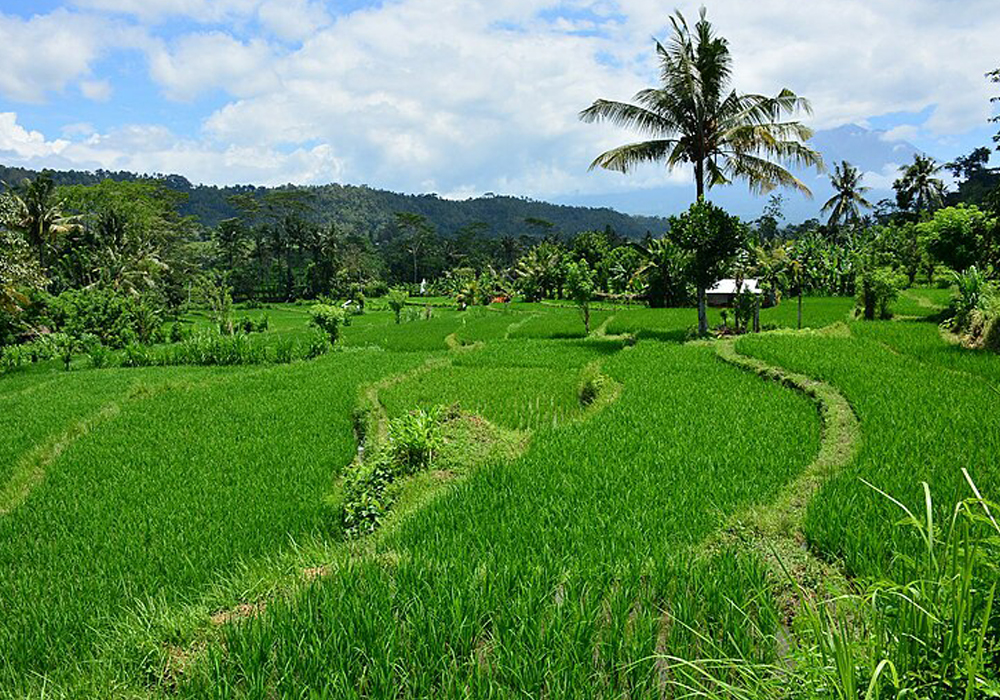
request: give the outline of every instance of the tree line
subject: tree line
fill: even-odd
[[[366,226],[342,212],[328,211],[322,188],[234,188],[226,198],[229,215],[208,228],[183,211],[190,194],[170,179],[114,177],[78,185],[57,173],[43,173],[7,187],[0,197],[0,344],[22,342],[68,326],[115,343],[156,340],[157,319],[179,315],[189,304],[284,301],[321,298],[356,299],[384,294],[393,286],[411,293],[452,296],[459,307],[516,297],[531,301],[547,298],[604,299],[661,306],[697,305],[699,332],[707,332],[706,292],[720,277],[758,278],[770,304],[785,294],[857,294],[866,317],[882,313],[895,288],[920,281],[950,283],[949,272],[981,274],[988,293],[1000,271],[998,174],[988,166],[991,149],[985,146],[944,165],[920,154],[900,171],[893,200],[870,203],[862,174],[848,162],[836,163],[829,177],[836,194],[821,207],[825,219],[785,225],[782,214],[783,195],[773,194],[758,219],[744,222],[708,201],[711,189],[741,180],[759,194],[782,188],[809,193],[789,167],[824,167],[821,156],[807,145],[811,132],[796,116],[809,111],[809,102],[786,88],[771,96],[741,93],[731,86],[732,61],[725,38],[717,36],[703,12],[695,26],[675,15],[670,42],[655,44],[662,84],[641,91],[629,102],[599,99],[579,114],[582,120],[631,127],[646,138],[599,154],[592,166],[626,173],[647,161],[692,169],[695,184],[692,208],[638,237],[617,230],[612,221],[570,233],[548,218],[524,215],[513,232],[500,234],[491,222],[474,220],[445,231],[420,208],[381,211],[382,222]],[[949,192],[941,174],[947,168],[958,184]]]

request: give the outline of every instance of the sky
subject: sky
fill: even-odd
[[[337,182],[460,198],[491,192],[558,201],[621,202],[630,194],[693,191],[690,171],[648,166],[628,175],[587,170],[596,154],[635,137],[612,126],[580,123],[577,113],[599,97],[626,100],[658,79],[652,39],[666,37],[670,14],[677,9],[693,20],[702,2],[459,0],[0,0],[0,164],[33,167],[124,170],[182,174],[197,184],[317,184]],[[737,90],[770,94],[786,87],[811,100],[813,111],[802,119],[819,131],[853,123],[880,131],[881,140],[907,142],[945,161],[987,143],[1000,126],[988,124],[1000,86],[989,84],[983,73],[1000,65],[1000,5],[994,0],[706,0],[709,19],[730,42]]]

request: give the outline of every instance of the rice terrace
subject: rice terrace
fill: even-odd
[[[0,504],[0,698],[830,698],[1000,698],[1000,169],[996,168],[1000,55],[972,56],[997,13],[988,2],[928,14],[970,50],[928,73],[852,3],[815,3],[836,45],[841,6],[895,62],[877,98],[850,92],[841,103],[826,96],[830,85],[784,55],[780,72],[754,44],[743,3],[684,6],[629,34],[645,5],[483,9],[479,19],[418,0],[335,9],[332,3],[134,3],[58,2],[55,9],[0,9],[0,37],[13,49],[0,88]],[[979,93],[948,114],[929,87],[926,110],[895,96],[892,76],[957,84],[960,69]],[[73,58],[38,33],[57,24],[79,26]],[[630,181],[637,192],[681,198],[626,214]],[[325,183],[335,176],[416,191],[441,188],[447,197]],[[543,187],[540,178],[572,188],[601,187],[585,202]],[[202,126],[174,134],[155,119],[182,113]],[[387,40],[438,25],[450,38]],[[186,166],[206,185],[157,173]],[[472,65],[490,90],[462,86]],[[972,125],[937,133],[965,109]],[[474,139],[462,130],[459,108],[479,125]],[[63,131],[57,141],[17,120]],[[18,58],[30,43],[43,70]],[[466,40],[497,59],[480,64]],[[492,181],[519,194],[485,194]]]

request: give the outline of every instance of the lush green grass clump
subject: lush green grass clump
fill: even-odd
[[[766,601],[757,601],[764,579],[752,561],[725,556],[696,565],[690,549],[737,508],[768,499],[812,458],[819,438],[815,410],[807,399],[718,362],[709,348],[642,344],[608,359],[605,369],[624,386],[621,398],[585,423],[538,432],[529,453],[510,464],[482,468],[377,543],[373,557],[344,564],[290,602],[279,601],[266,615],[226,631],[224,651],[218,647],[186,692],[217,697],[315,694],[331,697],[567,696],[583,690],[615,696],[655,696],[662,681],[652,655],[666,644],[674,648],[690,642],[690,633],[672,617],[708,630],[726,644],[753,648],[754,624],[773,631],[776,613]]]
[[[1000,474],[995,467],[1000,448],[1000,393],[980,376],[943,371],[933,358],[945,355],[946,349],[927,355],[929,326],[896,322],[851,324],[855,337],[835,337],[827,335],[745,337],[738,342],[738,350],[792,370],[829,381],[844,392],[859,416],[865,437],[861,452],[855,463],[831,480],[811,503],[806,522],[806,535],[823,551],[843,558],[853,573],[869,576],[886,575],[896,554],[917,551],[921,545],[913,533],[894,526],[900,513],[889,501],[861,482],[861,478],[904,502],[915,512],[922,511],[924,497],[919,482],[928,481],[938,506],[936,516],[945,523],[952,505],[970,494],[960,469],[968,468],[984,493],[996,493],[1000,487]],[[1000,371],[1000,358],[979,357],[981,372]],[[921,353],[932,358],[930,363],[916,359]],[[894,342],[904,350],[893,349]]]

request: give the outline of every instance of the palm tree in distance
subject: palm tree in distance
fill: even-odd
[[[834,174],[830,176],[830,181],[836,193],[822,206],[821,213],[831,212],[828,222],[832,227],[838,224],[855,224],[861,221],[861,208],[871,209],[873,205],[865,199],[864,194],[871,189],[861,185],[863,174],[846,160],[835,166]]]
[[[65,216],[62,210],[63,202],[56,199],[56,185],[48,172],[44,171],[33,180],[25,179],[18,188],[10,190],[15,210],[9,224],[24,235],[30,245],[35,248],[39,265],[44,270],[46,248],[54,243],[58,236],[69,232],[79,227],[79,216]]]
[[[945,190],[944,182],[938,176],[943,166],[937,163],[933,157],[919,154],[915,154],[913,163],[900,169],[903,175],[893,183],[893,187],[896,192],[897,202],[900,209],[913,211],[918,214],[935,210],[943,205]]]
[[[786,88],[773,97],[740,93],[730,88],[732,61],[726,38],[716,36],[703,8],[692,31],[679,11],[671,20],[674,34],[666,47],[656,41],[662,86],[639,91],[630,103],[600,99],[579,114],[583,122],[607,121],[619,126],[633,128],[651,139],[620,146],[598,156],[590,166],[627,173],[642,163],[665,162],[669,170],[687,162],[693,166],[698,199],[704,198],[706,188],[743,179],[755,194],[765,193],[779,186],[792,187],[811,197],[810,189],[783,166],[823,168],[821,155],[804,144],[813,132],[801,122],[788,118],[798,112],[809,112],[809,103]]]

